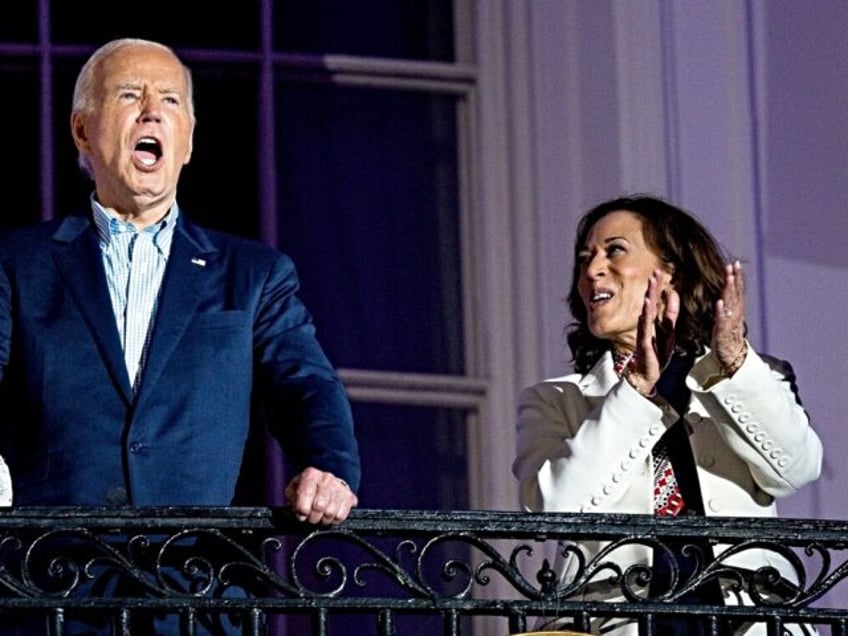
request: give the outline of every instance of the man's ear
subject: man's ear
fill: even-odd
[[[84,113],[74,111],[71,115],[71,131],[74,142],[78,150],[85,154],[89,154],[90,148],[90,144],[87,133],[86,127],[87,123],[87,119]]]
[[[183,162],[183,166],[189,164],[193,151],[193,139],[195,124],[192,124],[191,130],[189,136],[187,152]]]

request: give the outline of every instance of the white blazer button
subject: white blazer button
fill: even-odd
[[[766,451],[770,449],[772,447],[773,443],[772,441],[767,439],[767,440],[763,441],[761,445],[761,448]]]
[[[759,442],[760,442],[765,439],[765,433],[762,431],[756,433],[753,437],[754,441]]]
[[[778,466],[782,467],[780,468],[785,468],[788,464],[789,463],[789,459],[788,458],[784,456],[777,461]]]
[[[757,431],[757,427],[755,423],[751,423],[747,425],[745,429],[747,432],[752,434]]]
[[[612,481],[615,483],[619,483],[623,480],[623,475],[620,473],[615,473],[612,477]]]
[[[743,424],[749,420],[750,418],[750,414],[746,413],[742,413],[737,418],[739,422]]]
[[[603,493],[606,495],[612,494],[613,488],[611,485],[605,485],[603,488]]]
[[[601,498],[597,496],[593,496],[591,500],[591,504],[594,506],[599,506],[601,501]]]
[[[770,456],[772,459],[776,459],[782,455],[782,450],[779,448],[775,448],[775,449],[771,451]]]
[[[649,433],[654,436],[658,435],[663,431],[663,427],[660,426],[655,424],[656,425],[652,425],[649,429]]]
[[[734,404],[731,408],[730,410],[733,414],[738,413],[742,410],[742,406],[738,404]]]
[[[718,512],[721,510],[721,506],[719,500],[717,499],[710,499],[708,503],[708,505],[709,509],[713,512]]]

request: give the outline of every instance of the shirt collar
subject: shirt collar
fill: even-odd
[[[118,216],[101,205],[96,199],[93,192],[90,198],[93,221],[101,246],[108,246],[111,242],[111,236],[125,232],[136,232],[136,227],[121,220]],[[153,234],[154,242],[159,243],[162,239],[171,237],[180,213],[178,204],[175,200],[170,209],[161,220],[145,228],[144,232]]]

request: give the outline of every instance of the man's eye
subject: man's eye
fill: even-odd
[[[167,96],[163,98],[163,101],[169,104],[173,105],[177,105],[181,104],[179,98],[172,96]]]
[[[132,101],[138,98],[138,93],[128,92],[123,92],[119,94],[119,99],[123,101]]]

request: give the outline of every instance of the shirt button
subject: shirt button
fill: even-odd
[[[709,468],[715,465],[715,457],[711,455],[704,455],[701,459],[701,463],[704,467]]]
[[[139,454],[145,451],[146,447],[140,442],[130,442],[129,449],[130,453],[135,454]]]
[[[687,417],[689,421],[693,423],[694,424],[700,423],[703,419],[700,414],[694,413],[690,413]]]

